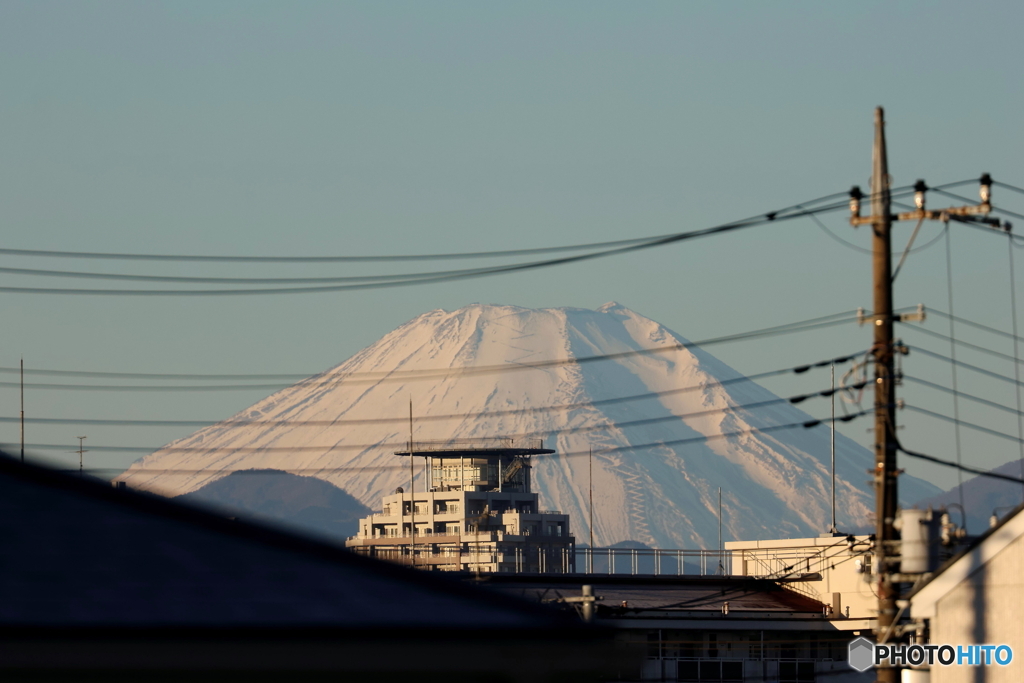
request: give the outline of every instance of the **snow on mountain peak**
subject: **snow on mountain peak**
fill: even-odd
[[[753,410],[734,407],[777,397],[749,380],[720,385],[741,375],[700,348],[678,348],[686,339],[615,301],[595,310],[572,308],[531,309],[507,305],[472,304],[454,311],[432,310],[405,323],[338,366],[274,394],[228,420],[199,430],[138,461],[120,477],[131,486],[177,495],[187,493],[223,476],[225,470],[268,468],[321,477],[375,509],[383,495],[408,484],[409,472],[392,453],[407,445],[409,400],[413,401],[415,440],[529,435],[540,436],[559,454],[535,459],[533,480],[544,506],[568,512],[579,542],[588,538],[588,450],[593,447],[594,527],[598,546],[631,539],[659,547],[695,547],[717,542],[717,487],[722,486],[727,538],[750,539],[815,535],[826,530],[829,516],[829,433],[827,427],[761,433],[749,430],[807,420],[809,416],[784,401]],[[866,527],[873,508],[863,472],[870,465],[871,453],[840,435],[837,439],[837,495],[841,528]],[[900,481],[907,498],[914,501],[938,490],[905,475]],[[581,358],[673,346],[666,352],[627,355],[594,362],[573,362]],[[749,432],[729,439],[717,438],[723,432]],[[257,415],[260,424],[239,424]]]

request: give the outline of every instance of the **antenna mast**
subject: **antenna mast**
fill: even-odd
[[[831,525],[830,532],[834,534],[837,533],[836,518],[835,478],[835,369],[834,361],[831,365],[831,466]]]
[[[590,540],[590,550],[591,558],[593,558],[594,540],[593,513],[593,472],[592,467],[593,449],[591,445],[589,452],[589,518]]]
[[[413,408],[412,399],[410,395],[409,406],[409,444],[410,466],[410,504],[411,526],[410,530],[411,542],[410,552],[411,554],[411,566],[416,567],[416,535],[415,520],[414,469],[413,428]]]
[[[25,417],[24,402],[24,362],[22,357],[20,364],[20,455],[21,463],[24,463],[25,459],[25,440],[24,421]]]
[[[84,477],[84,453],[89,451],[84,449],[84,440],[88,437],[84,436],[77,437],[80,441],[79,448],[77,451],[80,457],[80,477]]]

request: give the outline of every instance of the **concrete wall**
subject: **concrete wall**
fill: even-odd
[[[931,620],[930,642],[936,644],[1006,644],[1012,647],[1015,659],[1009,666],[973,667],[960,666],[932,667],[931,683],[1019,683],[1024,680],[1024,537],[1019,537],[969,576],[938,601],[935,615]]]

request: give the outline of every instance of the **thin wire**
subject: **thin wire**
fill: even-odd
[[[611,422],[581,427],[569,427],[561,429],[546,429],[506,435],[513,438],[522,438],[594,431],[616,430],[659,423],[755,409],[782,404],[795,404],[811,398],[823,397],[831,393],[828,389],[823,391],[786,398],[776,398],[747,404],[710,409],[682,414],[673,414],[650,418],[645,418],[620,422]],[[119,447],[96,447],[92,450],[101,450],[109,452],[168,452],[207,453],[225,451],[233,453],[328,452],[339,450],[366,450],[376,448],[408,447],[408,442],[402,444],[397,443],[355,444],[329,444],[314,446],[193,447],[189,446],[168,446],[160,448],[127,446]],[[52,444],[34,444],[34,448],[51,450],[59,446]],[[843,421],[850,421],[845,418],[839,418]],[[800,424],[810,424],[806,421]],[[401,421],[407,421],[407,417]]]
[[[430,254],[350,256],[239,256],[144,254],[37,250],[0,248],[0,254],[7,255],[56,258],[69,258],[115,260],[146,260],[192,262],[302,263],[355,262],[382,262],[444,260],[516,256],[563,252],[594,250],[636,244],[671,237],[672,233],[655,236],[560,246],[504,250]],[[846,191],[827,195],[766,214],[759,214],[744,220],[777,215],[846,196]],[[973,180],[963,180],[941,186],[952,187],[967,183]],[[904,191],[904,187],[893,191]]]
[[[999,186],[1015,191],[1019,193],[1024,194],[1024,189],[1000,181],[992,180],[993,184]]]
[[[936,309],[929,309],[929,313],[934,313],[953,320],[957,322],[1012,339],[1021,340],[1021,338],[1015,334],[979,323],[957,316],[953,316],[946,312]]]
[[[959,346],[964,347],[999,358],[1018,363],[1022,362],[1019,358],[1015,358],[1013,355],[1004,353],[959,339],[952,339],[947,335],[930,330],[917,326],[911,326],[906,329],[922,333],[928,336],[948,342],[951,341]],[[905,322],[898,320],[896,322]]]
[[[415,376],[426,374],[448,376],[453,372],[453,368],[432,368],[428,369],[361,372],[288,373],[276,374],[225,374],[121,372],[26,368],[25,373],[31,375],[113,378],[185,380],[263,380],[267,379],[296,380],[336,377],[345,379],[370,377],[375,378]],[[694,345],[706,345],[769,332],[773,333],[842,318],[844,322],[855,319],[856,310],[850,310],[762,329],[746,333],[697,342],[687,342]],[[477,371],[504,368],[508,369],[537,367],[537,364],[517,364],[513,367],[507,363],[483,366],[472,366]],[[579,359],[568,359],[556,362],[563,363],[585,362],[589,360],[620,358],[626,357],[621,353],[590,356]],[[685,345],[674,345],[669,347],[655,347],[625,353],[633,355],[642,355],[684,348]],[[0,367],[0,373],[15,374],[20,373],[20,367]],[[897,312],[915,310],[911,305],[893,310]],[[805,368],[820,367],[820,364],[807,364]],[[845,357],[837,357],[836,362],[845,362]],[[821,363],[829,364],[831,359]]]
[[[961,463],[961,447],[957,374],[957,366],[955,354],[956,346],[954,341],[955,337],[954,322],[953,318],[954,312],[953,283],[952,276],[951,243],[947,223],[945,243],[946,251],[948,305],[950,316],[949,320],[950,336],[950,350],[952,381],[954,418],[957,420],[954,424],[956,455],[958,467]],[[960,505],[964,507],[963,480],[962,469],[958,469],[958,486]]]
[[[958,469],[959,471],[963,471],[981,476],[1024,484],[1024,478],[1019,478],[990,471],[967,466],[907,449],[897,440],[897,448],[906,455],[937,464]]]
[[[543,369],[679,351],[709,346],[717,344],[806,331],[843,324],[857,318],[851,316],[852,312],[844,312],[797,322],[699,341],[578,358],[524,363],[492,365],[449,369],[410,370],[403,373],[394,372],[364,373],[373,376],[365,379],[363,375],[351,379],[346,375],[331,375],[315,376],[297,384],[284,386],[307,387],[328,387],[343,383],[358,384],[394,382],[412,380],[444,379],[461,376],[483,375],[532,369]],[[133,385],[90,385],[33,383],[25,386],[41,389],[127,391],[186,391],[268,389],[281,389],[283,385],[208,385],[188,386],[166,385],[157,386]],[[12,382],[0,382],[0,387],[19,385]]]
[[[378,275],[311,277],[284,277],[266,278],[175,276],[112,273],[0,267],[0,273],[31,276],[72,278],[160,282],[230,284],[302,284],[356,282],[379,282],[400,281],[405,279],[424,278],[481,273],[489,272],[494,267],[489,267]]]
[[[116,426],[213,426],[224,427],[247,426],[329,426],[380,424],[390,424],[405,422],[408,418],[381,418],[296,421],[282,420],[228,420],[219,422],[199,421],[165,420],[30,418],[26,422],[41,424],[70,424]],[[647,399],[700,390],[730,382],[726,380],[721,382],[707,383],[676,389],[582,403],[458,414],[445,414],[421,417],[419,421],[439,421],[483,417],[531,414],[570,410]],[[834,395],[835,390],[824,390],[819,392],[772,399],[720,409],[711,409],[694,413],[639,419],[627,422],[577,427],[570,430],[534,432],[510,435],[516,437],[560,433],[564,431],[585,431],[650,424],[682,418],[710,415],[735,410],[750,409],[785,403],[796,405],[809,399]],[[0,423],[16,422],[18,418],[2,416]],[[754,381],[758,376],[735,378],[735,381]],[[846,388],[855,389],[865,386],[865,381]]]
[[[911,405],[903,405],[905,409],[935,418],[959,426],[961,425],[967,428],[983,433],[1017,443],[1022,443],[1019,437],[971,422],[959,419],[937,412]]]
[[[699,230],[657,237],[588,253],[545,260],[476,269],[433,272],[420,277],[416,274],[400,274],[393,276],[383,276],[383,280],[346,284],[246,289],[98,289],[0,286],[0,292],[19,294],[135,296],[223,296],[301,294],[367,290],[456,281],[570,264],[664,246],[685,240],[757,226],[772,222],[784,221],[845,208],[845,202],[812,209],[801,209],[793,214],[789,208],[758,215],[753,218]],[[29,254],[23,250],[6,250],[24,255],[42,255],[35,252]],[[51,252],[55,254],[85,254],[81,252]]]
[[[363,290],[457,281],[473,278],[505,274],[564,265],[633,252],[715,234],[724,233],[777,221],[790,220],[810,213],[806,211],[798,214],[779,216],[773,212],[761,218],[733,223],[672,235],[635,244],[578,255],[477,269],[470,271],[441,271],[428,277],[400,279],[357,284],[249,289],[203,289],[163,290],[54,288],[34,287],[0,287],[0,292],[26,294],[93,295],[126,296],[219,296],[264,295],[335,292]],[[815,210],[834,211],[842,205],[838,205]]]
[[[1019,386],[1023,383],[1001,374],[961,361],[953,359],[949,357],[918,346],[907,346],[909,348],[934,358],[946,361],[959,367],[967,369],[1007,383],[1014,384]]]
[[[758,428],[752,428],[717,434],[632,445],[626,445],[596,450],[596,454],[604,454],[646,450],[657,448],[718,440],[749,435],[771,433],[782,430],[799,428],[810,429],[826,424],[828,420],[812,419],[803,421]],[[239,471],[248,471],[248,469],[204,468],[190,469],[164,468],[139,468],[128,470],[123,470],[116,468],[91,468],[90,472],[111,471],[131,473],[198,474],[216,472],[228,474]],[[301,468],[287,468],[286,472],[303,474],[404,469],[404,464],[397,465],[349,467]],[[560,458],[589,456],[589,450],[562,453],[542,454],[531,456],[535,458],[556,457]],[[46,444],[32,444],[28,446],[41,450],[55,450],[66,449],[66,445]],[[101,447],[95,450],[114,452],[139,452],[131,447]],[[847,422],[873,412],[874,408],[838,418],[842,421]],[[387,447],[404,448],[406,443],[373,444],[366,447]],[[297,450],[302,447],[297,447],[289,450]],[[284,450],[279,448],[270,450]]]
[[[1006,412],[1018,415],[1024,415],[1024,413],[1014,408],[997,402],[960,391],[958,395],[962,398],[995,408]],[[930,388],[952,394],[952,389],[948,387],[909,375],[903,374],[902,379]]]
[[[1011,314],[1013,330],[1014,368],[1017,417],[1018,435],[1020,439],[1019,448],[1019,455],[1022,480],[1024,480],[1024,422],[1022,422],[1021,411],[1022,406],[1020,384],[1019,356],[1017,339],[1018,333],[1015,285],[1015,274],[1012,238],[1008,243]],[[1024,489],[1022,489],[1022,498],[1024,498]]]
[[[904,264],[909,253],[911,253],[912,246],[924,221],[923,216],[916,225],[908,242],[892,275],[891,280],[894,282]],[[948,232],[948,223],[947,225],[943,232]]]
[[[827,234],[835,240],[843,245],[865,254],[871,255],[873,252],[869,249],[861,247],[840,237],[827,228],[824,223],[819,220],[816,215],[811,214],[809,217]],[[916,248],[904,252],[904,257],[909,254],[921,252],[937,243],[943,237],[943,232],[941,232],[926,243]]]

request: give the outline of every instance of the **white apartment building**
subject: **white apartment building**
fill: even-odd
[[[423,457],[425,485],[422,491],[400,489],[382,499],[382,511],[361,519],[358,534],[345,542],[348,548],[367,555],[427,569],[448,571],[570,573],[575,572],[575,540],[571,533],[568,514],[540,509],[538,494],[531,492],[531,456],[553,454],[539,439],[492,439],[415,443],[413,449],[396,453],[400,457]]]

